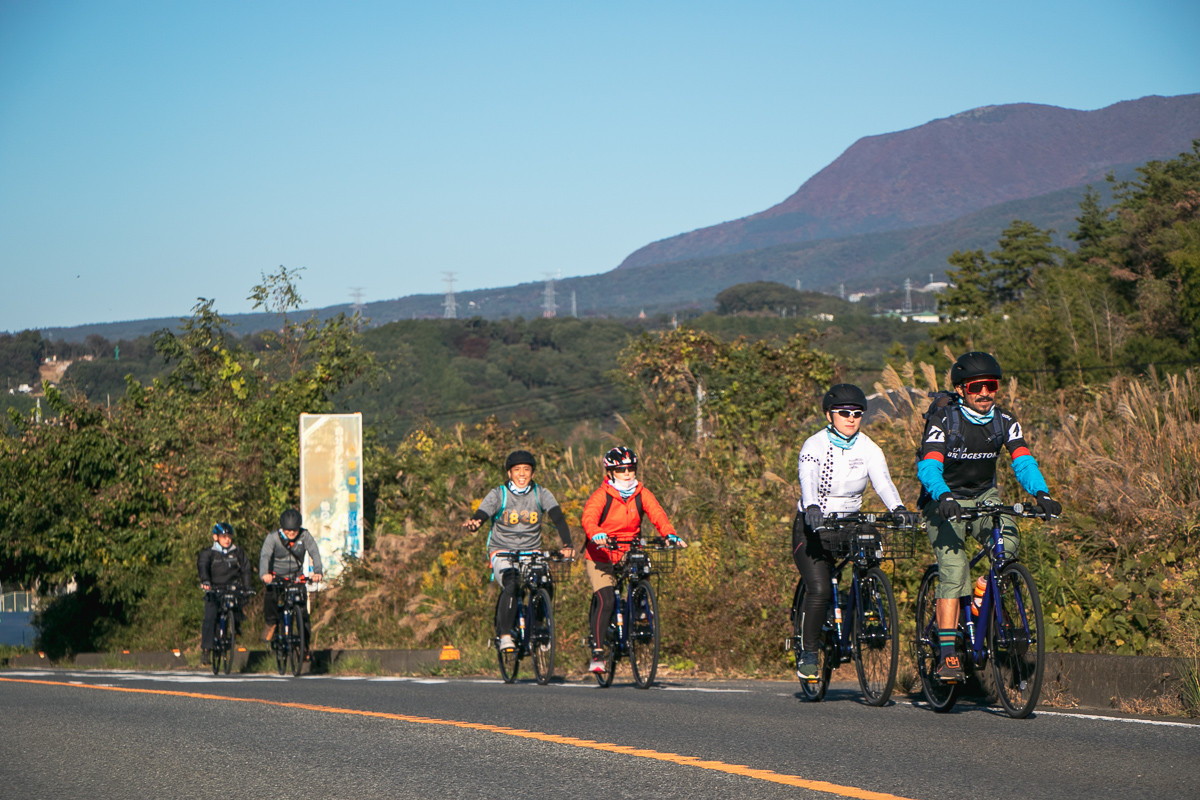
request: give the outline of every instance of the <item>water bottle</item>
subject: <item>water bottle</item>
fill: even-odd
[[[983,598],[987,587],[987,580],[986,576],[980,576],[975,583],[971,603],[971,614],[972,618],[978,618],[982,605]]]
[[[616,617],[618,630],[623,630],[623,614],[622,609],[618,608],[616,613]]]

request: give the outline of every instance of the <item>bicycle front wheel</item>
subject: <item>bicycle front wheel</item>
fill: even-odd
[[[915,653],[917,668],[925,698],[935,712],[947,712],[955,705],[962,685],[945,683],[936,676],[939,662],[940,643],[937,616],[937,588],[940,582],[938,568],[935,564],[928,567],[922,580],[917,599]]]
[[[659,622],[655,595],[652,587],[646,580],[636,584],[630,592],[629,617],[630,660],[635,686],[642,689],[648,688],[654,681],[658,663],[660,641]]]
[[[211,668],[214,675],[220,675],[229,655],[228,643],[226,639],[228,628],[232,623],[229,612],[223,611],[218,615],[212,644],[211,657]]]
[[[532,595],[530,607],[531,636],[530,641],[534,664],[535,678],[539,685],[546,685],[553,675],[555,656],[555,627],[552,603],[549,592],[543,588]]]
[[[280,612],[279,618],[272,642],[272,646],[275,650],[278,674],[282,676],[287,674],[289,663],[289,650],[291,634],[291,626],[290,613],[285,609]]]
[[[858,603],[853,623],[853,656],[860,686],[869,705],[880,706],[887,702],[895,686],[899,646],[897,636],[897,611],[892,588],[887,575],[877,567],[871,567],[859,578]]]
[[[301,675],[306,644],[305,637],[305,628],[302,613],[296,612],[292,619],[292,634],[288,640],[288,658],[290,670],[293,676],[297,677]]]
[[[798,582],[794,595],[791,613],[793,625],[793,647],[798,667],[803,645],[815,644],[817,655],[817,680],[809,680],[797,674],[800,679],[801,692],[807,700],[815,702],[822,700],[827,691],[833,668],[833,661],[828,651],[828,642],[829,632],[823,624],[815,643],[803,642],[803,631],[805,614],[804,603],[808,592],[803,577]]]
[[[1023,564],[1013,562],[1004,566],[998,574],[996,603],[988,630],[991,669],[997,697],[1007,713],[1014,718],[1025,718],[1032,712],[1038,700],[1045,662],[1041,603],[1032,575]]]

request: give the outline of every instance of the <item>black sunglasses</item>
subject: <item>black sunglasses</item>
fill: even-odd
[[[844,418],[858,419],[862,417],[864,412],[859,409],[835,409],[834,413]]]
[[[987,391],[993,393],[997,392],[999,387],[999,380],[995,379],[985,379],[970,382],[966,384],[966,391],[971,394],[978,394],[986,390]]]

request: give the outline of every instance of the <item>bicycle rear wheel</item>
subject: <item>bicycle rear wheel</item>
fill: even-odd
[[[652,586],[645,580],[634,585],[630,593],[629,620],[630,659],[635,686],[642,689],[648,688],[654,681],[658,663],[660,642],[659,621],[655,596]]]
[[[555,656],[555,627],[552,603],[549,592],[543,588],[538,590],[532,595],[530,607],[531,636],[530,643],[534,664],[535,677],[538,685],[546,685],[553,675]]]
[[[830,657],[827,645],[828,631],[823,624],[816,643],[817,659],[817,677],[815,681],[800,678],[801,692],[806,699],[814,702],[822,700],[827,691],[833,667],[833,661]],[[798,582],[794,595],[791,613],[793,625],[793,648],[798,664],[804,642],[802,635],[805,614],[803,605],[808,591],[802,577]]]
[[[1032,712],[1038,700],[1045,662],[1041,604],[1033,577],[1023,564],[1013,562],[1004,566],[998,574],[996,603],[988,631],[991,668],[997,697],[1007,713],[1014,718],[1025,718]]]
[[[869,705],[880,706],[887,702],[895,686],[899,646],[897,636],[897,611],[892,588],[887,575],[877,567],[871,567],[859,579],[858,603],[853,622],[853,655],[860,686]]]
[[[956,704],[962,684],[946,684],[935,675],[938,667],[940,647],[937,617],[937,588],[940,582],[938,568],[935,564],[928,567],[922,580],[917,599],[915,653],[917,668],[925,698],[935,712],[947,712]]]

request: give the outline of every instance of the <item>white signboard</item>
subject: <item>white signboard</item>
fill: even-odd
[[[360,556],[362,551],[362,414],[302,414],[300,418],[300,499],[304,525],[316,540],[327,578],[336,577],[341,571],[346,558]]]

